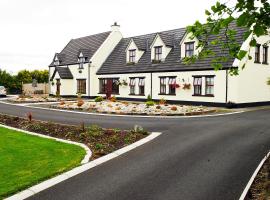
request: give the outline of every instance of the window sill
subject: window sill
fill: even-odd
[[[129,96],[145,96],[145,94],[129,94]]]
[[[111,93],[111,95],[120,95],[120,93]],[[102,94],[106,95],[106,93],[100,92],[97,94]]]
[[[191,96],[204,97],[213,97],[215,96],[210,94],[206,95],[200,95],[194,94]]]
[[[166,94],[160,93],[157,95],[163,95],[172,96],[176,96],[176,94]]]

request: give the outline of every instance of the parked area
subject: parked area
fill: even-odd
[[[266,200],[270,199],[270,158],[268,157],[264,164],[257,175],[246,197],[246,200]]]
[[[1,199],[21,190],[22,190],[43,180],[68,170],[79,165],[85,154],[85,150],[78,146],[55,141],[50,139],[41,138],[5,128],[0,127],[0,153],[1,157],[0,168],[0,199]],[[12,123],[18,123],[18,126],[22,126],[21,120],[16,120]],[[1,123],[8,119],[1,116]],[[25,128],[28,129],[26,124],[24,124]],[[29,122],[28,126],[32,126]]]

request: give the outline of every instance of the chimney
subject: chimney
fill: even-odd
[[[120,27],[121,26],[116,23],[118,22],[114,22],[113,26],[112,24],[111,26],[111,30],[112,32],[117,31],[119,31]]]

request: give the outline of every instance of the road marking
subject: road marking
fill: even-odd
[[[269,156],[270,154],[270,150],[267,155],[264,157],[260,163],[251,177],[244,190],[239,199],[240,200],[244,200],[251,186],[254,181],[254,180],[256,177],[262,166]]]

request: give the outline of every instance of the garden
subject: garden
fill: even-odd
[[[51,108],[73,110],[79,110],[88,112],[99,113],[119,114],[128,115],[166,115],[171,116],[198,115],[217,112],[217,108],[206,107],[202,106],[196,106],[173,104],[168,104],[166,100],[162,99],[159,101],[153,101],[149,96],[147,102],[136,102],[118,101],[114,96],[108,99],[106,99],[100,96],[96,97],[94,101],[86,101],[82,99],[78,98],[78,101],[73,102],[60,101],[57,105],[51,105]]]
[[[41,181],[49,178],[75,167],[79,165],[85,154],[85,150],[77,146],[59,142],[52,140],[29,135],[16,131],[4,128],[0,128],[0,154],[1,156],[0,169],[5,169],[0,171],[0,199],[24,189]],[[137,126],[133,130],[107,129],[102,128],[97,125],[86,125],[83,123],[76,125],[67,125],[36,120],[35,121],[32,113],[27,113],[26,118],[21,118],[16,116],[12,116],[0,114],[0,124],[9,126],[37,133],[67,140],[83,143],[91,149],[92,153],[90,160],[96,159],[135,142],[150,134],[141,127]]]

